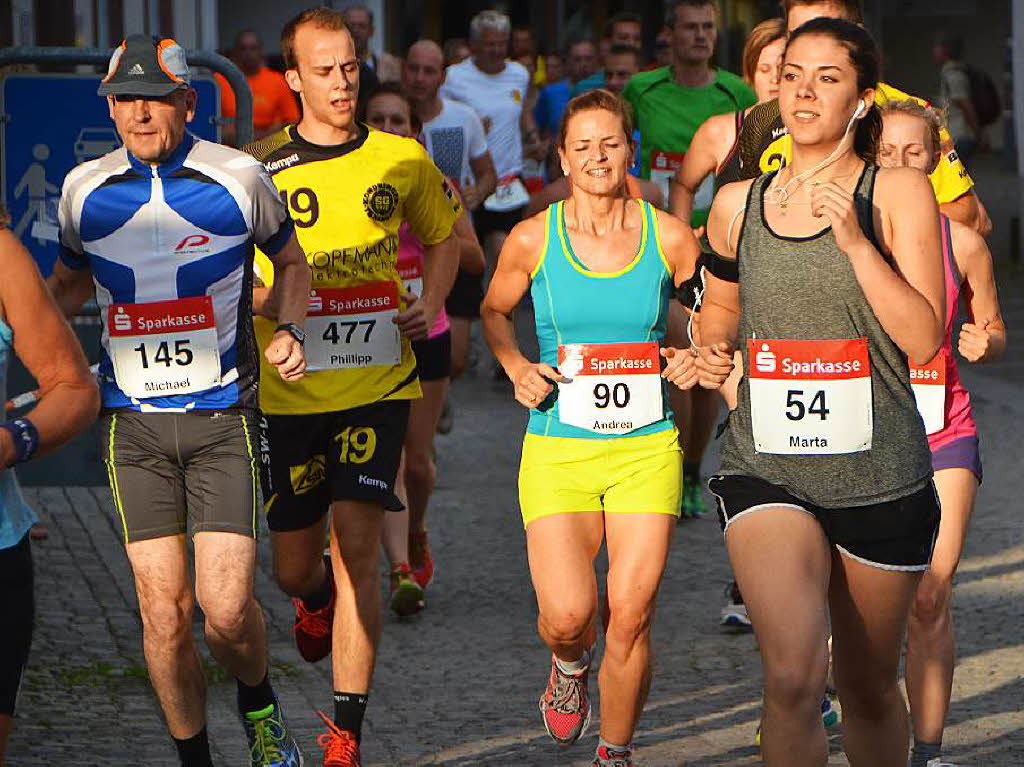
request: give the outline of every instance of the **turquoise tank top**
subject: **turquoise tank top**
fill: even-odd
[[[559,344],[572,344],[656,341],[660,346],[665,338],[669,301],[674,288],[672,271],[661,249],[656,214],[647,202],[637,200],[642,207],[643,225],[640,245],[633,262],[614,273],[590,271],[574,254],[565,228],[563,200],[547,208],[544,251],[532,275],[531,291],[541,361],[557,368]],[[604,434],[560,422],[557,388],[544,402],[530,410],[527,433],[536,435],[591,439],[642,436],[673,428],[672,413],[668,402],[666,382],[661,380],[662,419],[622,435]]]
[[[36,516],[23,497],[13,469],[8,469],[0,472],[0,549],[9,548],[19,543],[36,520]],[[9,325],[0,320],[0,395],[5,403],[7,399],[6,378],[11,354],[13,350],[13,332]],[[4,421],[7,416],[0,416]]]

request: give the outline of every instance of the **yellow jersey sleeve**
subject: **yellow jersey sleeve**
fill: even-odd
[[[456,195],[443,175],[433,162],[423,147],[417,143],[413,159],[415,169],[412,174],[410,187],[404,206],[405,219],[408,223],[411,230],[425,247],[435,245],[447,239],[461,211],[461,206]]]
[[[953,147],[952,138],[944,126],[940,131],[942,156],[936,168],[931,174],[930,179],[937,201],[940,205],[953,202],[971,190],[974,184],[964,165],[960,161]],[[876,101],[880,104],[895,100],[912,99],[925,106],[931,106],[927,100],[908,94],[886,83],[879,83],[876,93]]]

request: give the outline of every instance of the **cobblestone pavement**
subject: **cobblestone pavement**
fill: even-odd
[[[559,751],[545,737],[535,705],[548,673],[548,657],[535,634],[535,605],[527,571],[524,536],[516,505],[515,476],[524,417],[504,388],[492,384],[482,361],[478,375],[459,382],[454,389],[457,422],[451,435],[437,439],[440,481],[430,511],[430,529],[438,568],[425,613],[407,623],[386,617],[364,740],[364,763],[378,765],[584,765],[592,758],[597,726],[575,747]],[[50,540],[34,545],[39,617],[9,757],[11,765],[175,765],[174,752],[146,678],[136,601],[106,488],[38,488],[28,493],[50,529]],[[955,620],[959,655],[945,756],[959,764],[1024,765],[1024,643],[1024,538],[1021,460],[1024,446],[1024,350],[1020,344],[1005,365],[985,370],[967,369],[963,376],[972,392],[983,440],[985,475],[955,593]],[[712,517],[680,524],[662,589],[654,636],[656,672],[651,696],[636,736],[638,765],[726,765],[758,762],[752,739],[760,711],[760,666],[753,636],[721,633],[717,617],[729,575],[717,521]],[[319,763],[314,739],[322,729],[315,709],[329,710],[331,683],[327,661],[311,667],[300,659],[291,641],[292,606],[272,582],[267,537],[261,543],[256,585],[270,630],[274,683],[309,764]],[[234,686],[203,649],[208,676],[210,733],[217,765],[244,764],[244,740],[234,707]],[[1011,328],[1024,326],[1024,297],[1018,271],[1003,290]],[[833,732],[831,764],[844,765],[839,729]]]
[[[578,746],[561,751],[547,742],[535,706],[547,673],[547,657],[534,633],[535,608],[525,560],[524,537],[516,509],[514,477],[523,416],[504,391],[476,377],[457,385],[456,430],[438,441],[441,479],[431,512],[431,532],[439,568],[426,612],[408,623],[386,618],[363,750],[367,764],[522,765],[586,764],[592,751],[597,727]],[[106,489],[42,488],[29,491],[51,532],[49,540],[35,546],[39,619],[10,756],[11,765],[174,765],[173,750],[146,679],[135,598]],[[960,655],[947,740],[949,757],[963,764],[1013,765],[1024,763],[1024,653],[1019,634],[1024,621],[1024,545],[1020,515],[1023,409],[1020,386],[968,371],[984,439],[986,476],[956,591],[956,627]],[[654,640],[657,668],[653,690],[637,736],[639,765],[756,763],[752,739],[759,708],[759,663],[753,636],[722,634],[716,622],[728,574],[717,522],[710,517],[680,525],[662,590]],[[290,642],[291,606],[271,581],[267,539],[261,543],[257,588],[271,631],[273,679],[302,747],[313,756],[319,725],[314,709],[330,707],[329,665],[305,665]],[[218,764],[242,764],[245,747],[234,709],[234,686],[217,666],[208,661],[210,730]],[[844,764],[837,733],[833,736],[833,764]]]

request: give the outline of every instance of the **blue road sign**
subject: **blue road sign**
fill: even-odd
[[[101,79],[94,75],[58,74],[12,74],[4,77],[0,89],[0,111],[3,120],[0,129],[3,158],[2,199],[11,216],[11,229],[34,256],[44,276],[52,271],[57,251],[57,208],[64,177],[74,166],[116,149],[121,143],[109,114],[106,99],[96,94]],[[211,78],[193,78],[192,84],[197,92],[197,109],[189,130],[201,138],[217,142],[220,105],[218,86]]]

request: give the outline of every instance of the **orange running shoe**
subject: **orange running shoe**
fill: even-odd
[[[323,767],[360,767],[360,751],[358,742],[353,732],[340,728],[331,721],[322,711],[317,711],[328,728],[328,732],[319,735],[317,741],[319,746],[324,749],[323,759],[322,763]]]
[[[413,578],[424,591],[431,583],[434,573],[434,562],[429,544],[427,530],[416,532],[410,530],[408,541],[410,564]]]
[[[307,662],[314,663],[319,661],[330,654],[332,646],[333,619],[336,597],[334,580],[329,557],[324,557],[331,588],[330,602],[322,609],[314,611],[308,610],[300,598],[292,598],[296,613],[293,630],[296,646],[300,654]]]

